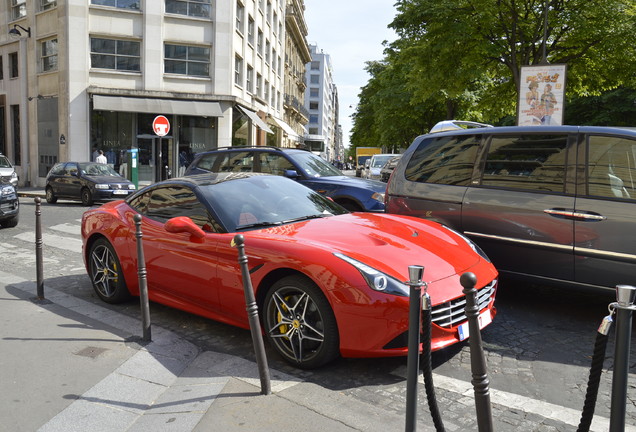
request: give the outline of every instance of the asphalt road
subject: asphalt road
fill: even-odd
[[[510,419],[510,430],[544,430],[567,431],[576,430],[575,425],[562,419],[564,412],[579,413],[583,405],[596,329],[607,312],[607,305],[614,300],[613,296],[577,292],[538,286],[523,285],[502,279],[497,298],[498,314],[492,324],[483,331],[483,336],[491,388],[506,396],[500,399],[493,397],[494,413],[505,412]],[[138,318],[140,312],[137,301],[115,306],[103,304],[94,294],[81,259],[80,218],[86,207],[72,201],[61,201],[53,205],[42,202],[42,219],[45,287],[50,286],[78,297]],[[405,388],[406,358],[372,359],[341,359],[321,369],[313,371],[300,371],[284,363],[268,347],[268,358],[272,367],[334,391],[400,412],[404,412],[406,393]],[[152,303],[151,308],[151,322],[180,334],[204,350],[212,350],[253,359],[253,351],[249,332]],[[460,381],[470,386],[470,354],[468,344],[461,344],[434,354],[434,364],[438,401],[444,415],[460,423],[466,406],[466,395],[458,393],[450,384]],[[19,226],[9,229],[0,229],[0,263],[1,269],[35,281],[34,233],[35,205],[32,198],[21,198],[21,213]],[[612,334],[607,353],[596,410],[597,415],[609,418],[611,386],[614,349]],[[526,405],[536,403],[538,411],[557,408],[553,420],[536,429],[534,423],[537,419],[521,415],[516,420],[510,394]],[[627,423],[636,427],[636,367],[632,364],[629,376]],[[631,345],[631,359],[636,358],[636,349]]]

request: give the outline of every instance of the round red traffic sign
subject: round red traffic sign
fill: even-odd
[[[161,137],[167,135],[170,130],[170,125],[169,121],[164,115],[159,115],[154,118],[152,126],[155,134]]]

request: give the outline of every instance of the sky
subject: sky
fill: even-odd
[[[392,41],[396,39],[394,31],[386,28],[396,15],[393,0],[305,0],[305,19],[308,29],[307,40],[309,44],[316,44],[319,50],[330,55],[335,85],[337,86],[340,106],[339,121],[342,127],[345,147],[349,147],[349,137],[352,125],[351,116],[354,113],[361,87],[366,85],[370,77],[365,70],[365,62],[383,59],[383,40]]]

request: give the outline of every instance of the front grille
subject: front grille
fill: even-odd
[[[443,328],[450,328],[468,319],[465,314],[466,299],[464,295],[451,301],[442,303],[432,307],[432,322]],[[477,303],[480,312],[486,307],[493,297],[495,292],[496,280],[493,280],[490,284],[482,288],[477,291]]]
[[[10,175],[8,176],[0,176],[0,183],[9,183],[11,179],[12,176]]]

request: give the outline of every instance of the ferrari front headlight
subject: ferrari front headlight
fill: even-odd
[[[409,289],[407,285],[390,276],[359,261],[340,253],[335,253],[334,255],[350,264],[358,270],[365,280],[370,288],[376,291],[402,296],[409,297]]]

